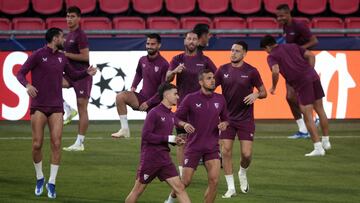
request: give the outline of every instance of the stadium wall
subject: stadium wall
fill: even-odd
[[[326,112],[329,118],[338,119],[360,119],[360,108],[357,107],[360,102],[360,89],[358,85],[360,82],[360,62],[358,58],[360,51],[357,50],[360,46],[353,48],[345,47],[343,42],[343,46],[335,47],[339,50],[331,50],[326,49],[313,51],[316,55],[316,64],[315,69],[319,73],[326,96],[323,101]],[[91,120],[113,120],[118,119],[114,101],[115,99],[116,91],[126,90],[130,88],[137,64],[138,60],[141,56],[146,55],[146,51],[139,51],[144,49],[144,39],[129,39],[133,40],[130,44],[140,46],[141,44],[142,49],[126,49],[134,51],[123,51],[123,45],[119,51],[109,47],[110,51],[98,51],[103,50],[91,47],[90,58],[90,63],[96,65],[100,71],[94,77],[91,97],[89,107],[89,116]],[[0,105],[0,120],[29,120],[29,98],[26,91],[16,79],[15,75],[32,51],[0,51],[0,90],[1,94]],[[255,117],[258,119],[287,119],[291,118],[291,113],[285,99],[285,82],[281,77],[276,95],[269,95],[266,99],[257,101],[255,107]],[[263,51],[257,50],[250,50],[244,60],[258,68],[267,89],[271,86],[271,73],[266,61],[267,54]],[[223,49],[213,50],[212,48],[204,53],[211,58],[217,66],[224,64],[229,62],[229,48],[234,40],[223,44]],[[64,98],[73,106],[76,106],[75,92],[71,89],[63,89]],[[128,107],[129,115],[129,119],[144,119],[145,113],[134,111]],[[163,47],[162,55],[168,60],[182,51],[172,51]],[[141,83],[137,89],[141,90]],[[41,47],[44,43],[36,47]],[[163,45],[168,43],[163,42]],[[221,91],[220,88],[216,91]]]

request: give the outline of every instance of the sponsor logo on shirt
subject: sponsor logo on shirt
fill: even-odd
[[[161,117],[161,121],[164,122],[165,122],[166,118],[165,117]]]
[[[202,66],[203,68],[204,64],[196,64],[196,66]]]
[[[146,64],[142,63],[142,67],[145,68],[146,66]]]
[[[144,174],[144,180],[146,180],[150,177],[149,176],[148,174]]]
[[[189,160],[190,159],[185,159],[184,161],[184,165],[188,165],[187,164]]]
[[[62,63],[62,58],[60,57],[58,57],[59,62]]]
[[[229,74],[224,74],[224,78],[229,78]]]
[[[157,66],[155,66],[154,69],[155,72],[158,72],[159,71],[159,67]]]
[[[219,107],[219,103],[214,103],[215,108],[218,109]]]
[[[295,33],[294,32],[290,32],[289,35],[295,35]]]
[[[196,108],[201,108],[201,103],[197,103],[196,106]]]
[[[46,58],[42,58],[43,62],[47,62],[47,58],[45,57]]]
[[[241,78],[248,78],[250,76],[245,75],[241,75]]]
[[[75,41],[72,39],[69,40],[70,43],[74,43]]]
[[[253,133],[250,133],[250,136],[253,137],[254,136]]]

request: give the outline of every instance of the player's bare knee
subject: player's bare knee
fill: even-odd
[[[174,188],[174,192],[177,194],[180,194],[184,192],[185,190],[185,185],[183,183],[179,182],[180,183],[175,184],[173,190]]]
[[[52,148],[55,150],[59,150],[61,146],[61,140],[54,140],[52,141],[51,142]]]
[[[241,155],[241,157],[243,160],[248,162],[251,161],[252,156],[251,153],[252,152],[242,152]]]
[[[225,147],[225,145],[222,149],[222,153],[223,157],[231,157],[232,155],[232,149],[229,147]]]
[[[217,176],[211,176],[210,178],[209,176],[208,182],[209,186],[217,187],[215,186],[217,186],[219,181],[219,177]]]
[[[37,151],[41,150],[42,146],[42,145],[41,141],[33,141],[32,146],[33,151]]]

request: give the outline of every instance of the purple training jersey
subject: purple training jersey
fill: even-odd
[[[222,65],[218,70],[215,75],[216,82],[216,86],[221,85],[222,90],[222,94],[223,94],[227,103],[227,108],[229,112],[229,121],[230,125],[240,129],[245,130],[252,133],[255,129],[254,118],[254,104],[248,105],[243,102],[244,98],[250,94],[253,93],[254,87],[260,88],[263,84],[262,80],[259,73],[257,69],[248,64],[244,62],[241,67],[233,67],[230,63]]]
[[[283,28],[284,35],[287,43],[294,43],[299,45],[303,45],[310,41],[310,39],[312,36],[312,34],[308,26],[304,23],[298,20],[294,19],[293,18],[290,25],[284,25]]]
[[[64,46],[65,51],[69,53],[78,54],[79,54],[81,49],[89,48],[88,41],[87,37],[83,30],[80,29],[80,27],[75,30],[67,34],[66,39]],[[79,61],[77,61],[70,59],[69,60],[71,64],[74,68],[82,70],[83,69],[87,69],[89,66],[89,62]]]
[[[155,107],[147,114],[144,124],[142,132],[141,149],[141,153],[140,166],[152,167],[168,165],[172,161],[169,153],[170,149],[168,145],[168,136],[171,135],[174,127],[174,125],[178,123],[178,119],[176,119],[174,113],[169,109],[161,103]]]
[[[228,118],[225,99],[222,94],[212,93],[211,95],[207,95],[203,94],[201,90],[193,93],[188,94],[178,108],[176,112],[176,116],[181,120],[189,122],[195,128],[195,132],[188,135],[188,137],[185,149],[186,152],[198,152],[209,153],[220,150],[219,149],[218,143],[219,139],[219,133],[218,124],[222,121],[228,121]]]
[[[192,93],[199,90],[200,86],[198,80],[198,73],[204,69],[210,69],[214,74],[216,71],[216,67],[210,58],[209,58],[202,53],[198,53],[194,56],[188,56],[184,53],[174,56],[170,64],[170,70],[174,70],[180,63],[184,63],[185,69],[181,73],[176,75],[176,85],[178,89],[179,97],[178,104],[181,104],[182,101],[187,94]]]
[[[142,56],[139,60],[132,86],[136,88],[141,80],[143,80],[143,85],[140,94],[145,98],[148,105],[151,106],[155,104],[160,102],[156,95],[157,95],[157,90],[160,84],[165,81],[166,73],[169,67],[169,63],[159,53],[156,57],[152,59],[147,56]]]
[[[267,58],[268,63],[271,69],[273,65],[279,65],[281,75],[285,78],[286,82],[292,86],[296,90],[300,89],[304,85],[309,82],[312,82],[319,79],[319,77],[313,67],[311,67],[307,60],[303,57],[306,50],[298,45],[294,44],[280,44],[273,48],[271,52]]]
[[[21,84],[25,86],[29,83],[26,79],[26,76],[29,71],[31,71],[32,77],[32,85],[38,90],[36,98],[31,98],[31,108],[38,107],[63,107],[62,87],[62,83],[63,71],[68,75],[74,80],[80,79],[88,76],[86,69],[79,71],[73,69],[68,60],[63,53],[57,51],[53,52],[53,50],[47,46],[46,46],[35,51],[26,61],[23,65],[20,70],[17,74],[17,78]]]

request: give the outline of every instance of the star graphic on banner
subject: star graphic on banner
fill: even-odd
[[[109,67],[108,64],[108,62],[104,63],[95,65],[97,66],[97,67],[100,71],[101,72],[105,67]]]
[[[119,76],[123,78],[121,79],[125,79],[126,75],[121,68],[117,69],[116,67],[117,72],[116,76]]]
[[[111,106],[107,106],[108,109],[114,108],[115,106],[115,101]]]
[[[100,108],[101,105],[100,101],[100,97],[97,99],[95,99],[91,97],[92,101],[89,103],[94,105],[98,108]]]
[[[102,94],[104,90],[107,89],[111,90],[112,92],[112,90],[109,85],[109,83],[112,79],[113,78],[105,79],[104,78],[101,74],[101,78],[99,82],[94,84],[95,85],[99,86]]]

